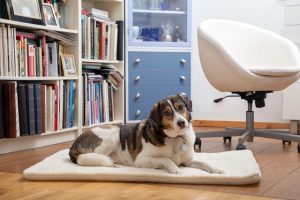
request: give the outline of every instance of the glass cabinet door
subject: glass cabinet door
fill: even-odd
[[[190,45],[190,16],[189,12],[190,8],[190,0],[129,0],[128,9],[128,42],[129,46],[158,46],[185,47]]]

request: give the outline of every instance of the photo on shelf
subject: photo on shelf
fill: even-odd
[[[73,55],[65,54],[61,54],[61,61],[62,63],[64,76],[75,76],[77,75],[76,71],[76,67],[74,57]]]
[[[50,26],[59,27],[59,24],[54,12],[53,5],[51,4],[43,3],[43,9],[44,15],[46,26]]]
[[[44,25],[44,14],[42,11],[42,4],[41,0],[28,0],[24,1],[16,0],[6,0],[7,5],[7,9],[8,15],[10,20],[12,20],[30,23]]]

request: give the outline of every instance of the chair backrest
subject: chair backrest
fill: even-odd
[[[262,66],[264,67],[269,66],[292,66],[299,62],[299,58],[293,55],[293,53],[296,47],[293,43],[281,36],[270,31],[248,24],[226,20],[217,20],[214,19],[208,20],[202,22],[199,28],[199,33],[204,37],[222,47],[227,53],[231,55],[233,59],[243,67]]]

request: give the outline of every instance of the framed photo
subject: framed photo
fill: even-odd
[[[52,4],[43,3],[43,10],[45,22],[46,26],[50,26],[59,27],[59,24],[54,11],[53,6]]]
[[[76,67],[74,57],[73,55],[65,54],[61,54],[61,59],[63,70],[64,77],[65,76],[75,76],[77,75],[76,71]]]
[[[6,0],[7,5],[7,9],[8,15],[10,20],[12,20],[30,23],[36,24],[45,25],[44,20],[44,14],[42,8],[42,4],[41,0],[21,0],[23,1],[17,0]]]

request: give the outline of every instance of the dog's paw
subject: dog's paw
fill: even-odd
[[[215,174],[225,174],[225,171],[221,169],[215,168],[211,168],[209,171],[210,173]]]
[[[172,174],[181,174],[180,169],[176,166],[177,167],[172,167],[168,168],[168,172]]]

